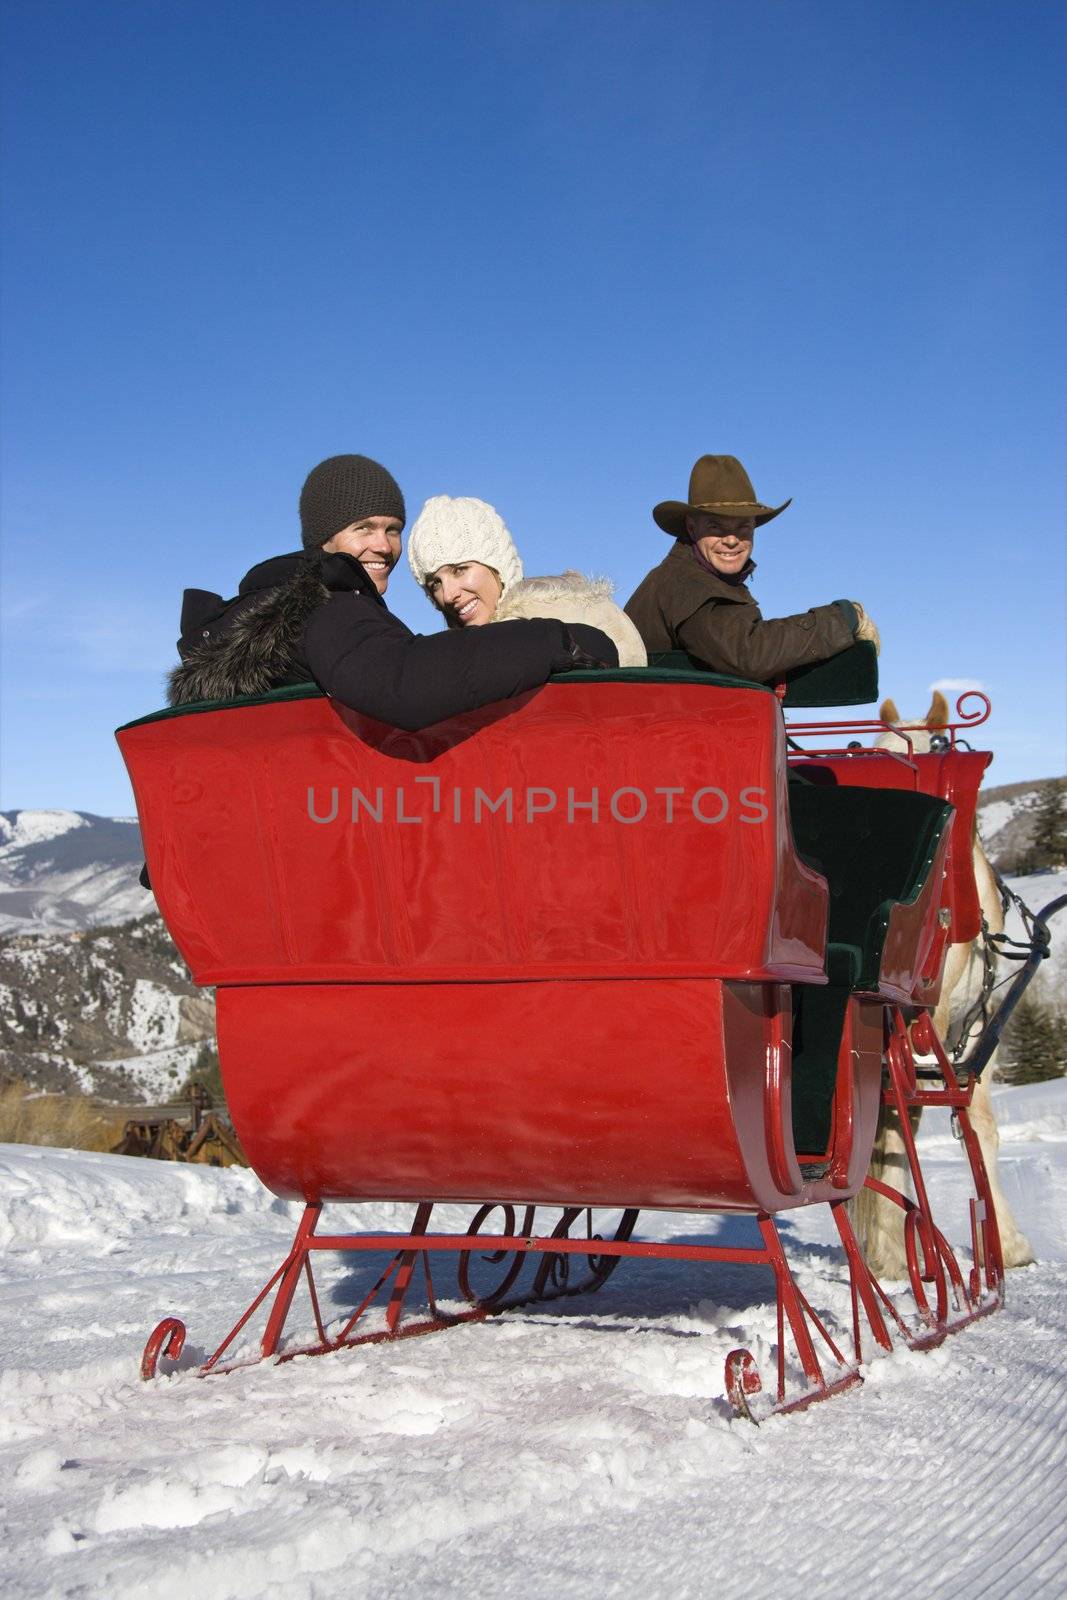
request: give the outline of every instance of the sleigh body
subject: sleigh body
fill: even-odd
[[[595,1288],[622,1255],[686,1253],[632,1237],[640,1209],[750,1213],[763,1239],[752,1251],[686,1246],[695,1260],[745,1259],[771,1268],[804,1376],[803,1404],[857,1378],[861,1307],[876,1342],[887,1345],[894,1320],[910,1339],[927,1339],[979,1314],[1000,1295],[994,1222],[978,1197],[972,1245],[985,1276],[968,1285],[929,1215],[915,1211],[916,1283],[937,1283],[936,1307],[909,1329],[861,1263],[844,1206],[864,1182],[887,1070],[908,1079],[896,1016],[936,998],[945,946],[944,902],[953,831],[952,806],[918,790],[789,782],[780,698],[767,689],[686,670],[573,674],[540,690],[411,734],[382,726],[309,690],[159,714],[120,730],[159,909],[197,983],[215,985],[220,1059],[230,1112],[249,1162],[271,1190],[308,1208],[292,1252],[246,1316],[278,1285],[261,1352],[287,1353],[281,1334],[300,1277],[309,1282],[317,1351],[476,1318],[510,1303],[524,1258],[537,1261],[531,1294],[574,1293],[569,1262],[584,1257]],[[793,1282],[773,1221],[777,1213],[814,1203],[832,1206],[854,1286],[853,1357],[847,1362]],[[323,1325],[310,1266],[315,1250],[391,1249],[385,1326]],[[325,1204],[407,1199],[418,1207],[411,1233],[390,1239],[318,1232]],[[440,1312],[428,1269],[433,1250],[458,1250],[466,1312]],[[477,1226],[457,1239],[429,1231],[433,1205],[472,1202]],[[504,1271],[491,1292],[470,1290],[469,1255],[488,1239]],[[426,1267],[429,1318],[405,1324],[402,1313],[416,1259]],[[757,1380],[740,1354],[727,1375],[732,1398],[743,1410]],[[146,1371],[181,1341],[169,1321],[150,1340]],[[592,1208],[624,1212],[613,1238],[594,1234]],[[785,1332],[779,1342],[778,1402],[786,1400]],[[549,1229],[534,1220],[545,1205],[562,1211]],[[497,1206],[503,1231],[485,1234]],[[815,1340],[831,1352],[826,1376]]]

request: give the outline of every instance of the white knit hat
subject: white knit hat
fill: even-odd
[[[502,586],[501,597],[524,576],[522,563],[509,531],[500,515],[491,505],[479,499],[439,495],[427,500],[412,528],[408,543],[408,561],[417,582],[425,588],[428,579],[442,566],[477,561],[498,573]]]

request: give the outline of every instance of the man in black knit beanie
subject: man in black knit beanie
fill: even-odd
[[[400,555],[401,537],[406,515],[402,491],[386,468],[367,456],[352,454],[326,458],[309,473],[302,490],[299,505],[303,546],[308,550],[320,549],[329,554],[345,552],[361,563],[380,595],[385,593],[391,571]]]
[[[169,675],[169,703],[230,702],[301,684],[316,684],[337,701],[387,724],[414,730],[542,685],[551,675],[584,667],[617,666],[617,647],[595,627],[547,618],[507,621],[490,627],[416,636],[388,610],[383,597],[399,555],[406,512],[403,496],[391,473],[371,458],[354,454],[329,457],[309,472],[299,499],[302,550],[261,562],[246,575],[232,600],[202,590],[185,590],[178,650],[182,663]]]

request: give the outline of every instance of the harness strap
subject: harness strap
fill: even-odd
[[[979,1079],[996,1050],[1006,1025],[1042,961],[1049,956],[1052,936],[1047,925],[1050,919],[1067,906],[1067,894],[1058,896],[1035,914],[994,870],[1005,912],[1012,903],[1021,914],[1028,940],[1017,940],[1005,934],[989,934],[983,918],[983,962],[990,964],[997,955],[1024,964],[1016,974],[992,1017],[988,1017],[986,1006],[996,984],[986,990],[986,979],[983,975],[983,992],[979,1005],[983,1021],[983,1029],[966,1059],[956,1062],[958,1075]],[[967,1017],[968,1028],[977,1019],[974,1007]],[[967,1030],[961,1038],[966,1042]]]

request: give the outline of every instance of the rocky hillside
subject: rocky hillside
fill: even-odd
[[[120,925],[60,934],[17,934],[0,939],[0,1076],[43,1089],[81,1090],[119,1101],[165,1099],[182,1083],[205,1045],[214,1043],[214,1007],[211,995],[195,988],[158,915],[153,913]]]
[[[986,851],[995,869],[1006,874],[1015,872],[1033,838],[1033,817],[1041,789],[1041,782],[1021,782],[982,789],[979,800],[978,817],[979,828]]]

